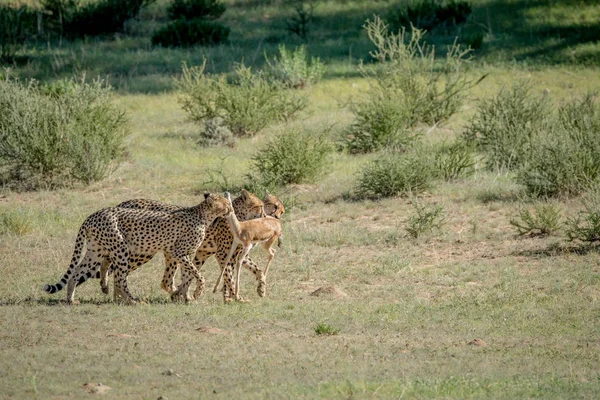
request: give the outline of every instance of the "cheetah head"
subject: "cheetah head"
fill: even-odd
[[[242,189],[240,196],[233,201],[233,204],[236,215],[240,220],[248,220],[256,218],[265,217],[264,203],[260,198],[244,189]]]
[[[233,208],[230,201],[225,197],[217,194],[205,193],[204,195],[205,199],[204,202],[208,207],[210,213],[215,215],[215,218],[220,217],[224,217],[229,215],[233,212]]]
[[[263,200],[264,204],[264,208],[267,215],[280,219],[283,215],[285,213],[285,209],[283,203],[275,196],[266,191],[266,194]]]

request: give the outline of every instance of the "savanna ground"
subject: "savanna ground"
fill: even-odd
[[[0,230],[1,279],[0,284],[0,398],[81,398],[87,396],[86,383],[108,385],[107,398],[378,398],[598,398],[600,394],[600,257],[597,249],[569,244],[561,235],[542,238],[519,237],[509,222],[522,206],[522,188],[507,174],[479,170],[471,177],[447,183],[440,182],[420,198],[424,203],[445,205],[445,223],[441,231],[413,240],[404,229],[414,210],[409,199],[397,198],[374,201],[347,201],[361,166],[378,155],[356,156],[336,152],[327,175],[313,185],[287,187],[278,193],[286,204],[285,237],[269,273],[266,298],[258,298],[252,276],[242,272],[242,292],[252,302],[223,305],[221,294],[206,293],[192,305],[172,304],[160,287],[164,261],[160,255],[129,277],[130,289],[148,304],[122,307],[100,293],[98,281],[90,281],[76,290],[80,305],[66,306],[63,292],[51,296],[41,291],[44,283],[55,283],[68,266],[78,226],[93,211],[133,198],[150,198],[183,205],[197,204],[203,190],[220,190],[221,182],[211,182],[211,171],[222,171],[234,187],[240,185],[252,154],[273,135],[290,126],[271,126],[255,138],[240,140],[235,148],[204,148],[197,145],[197,128],[186,120],[171,82],[184,61],[194,65],[205,55],[214,71],[227,72],[234,60],[261,65],[264,51],[274,50],[279,42],[298,44],[285,34],[286,9],[265,1],[230,1],[224,20],[232,29],[229,46],[184,50],[152,49],[145,34],[163,19],[165,1],[153,5],[132,28],[132,34],[115,40],[52,44],[29,49],[30,60],[14,67],[13,74],[47,81],[85,70],[88,75],[106,75],[117,90],[117,102],[127,109],[132,133],[127,141],[128,159],[108,178],[89,187],[32,192],[0,191],[0,213],[18,213],[19,225]],[[444,141],[459,135],[479,99],[518,79],[530,79],[538,92],[548,89],[556,102],[600,87],[599,7],[592,1],[509,1],[475,0],[471,29],[485,25],[486,39],[469,67],[472,76],[490,75],[472,90],[466,105],[444,125],[424,128],[426,141]],[[329,67],[323,81],[307,89],[311,104],[306,114],[291,124],[319,130],[330,127],[334,137],[352,122],[352,115],[344,104],[368,85],[355,70],[359,59],[368,57],[369,44],[359,25],[374,12],[384,13],[394,2],[327,1],[317,7],[315,25],[307,48]],[[570,216],[582,206],[579,197],[557,201]],[[217,263],[210,260],[203,269],[209,288],[218,275]],[[347,295],[310,296],[314,290],[332,285]],[[337,335],[316,335],[318,324],[328,324]],[[264,266],[264,253],[257,249],[252,256]]]

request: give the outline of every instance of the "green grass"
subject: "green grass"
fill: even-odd
[[[202,51],[209,55],[211,69],[227,71],[231,61],[263,61],[262,50],[276,47],[275,36],[292,46],[280,24],[285,13],[268,1],[238,2],[225,13],[232,26],[232,45],[212,49],[168,50],[143,47],[151,25],[163,23],[162,0],[146,12],[134,35],[109,42],[65,44],[56,49],[94,75],[103,70],[120,89],[117,102],[128,110],[132,133],[126,142],[127,160],[108,178],[89,186],[55,191],[16,192],[0,187],[0,272],[0,344],[0,398],[80,398],[88,395],[82,385],[95,381],[111,387],[106,398],[420,398],[600,398],[600,253],[597,248],[567,242],[565,237],[519,237],[510,223],[522,206],[524,189],[508,175],[483,170],[481,161],[472,175],[447,182],[440,180],[421,196],[425,204],[444,204],[444,230],[424,240],[409,240],[404,230],[414,210],[408,198],[356,201],[350,196],[362,168],[379,155],[350,155],[339,151],[332,158],[328,174],[313,184],[291,185],[277,193],[285,201],[284,238],[270,269],[266,298],[258,298],[255,280],[244,271],[241,292],[251,303],[223,305],[221,296],[207,293],[191,305],[173,304],[159,286],[164,267],[161,255],[130,276],[129,289],[148,303],[130,307],[113,304],[94,279],[76,290],[80,305],[65,306],[64,291],[52,296],[42,292],[43,283],[54,283],[68,267],[78,227],[89,213],[128,199],[150,198],[188,206],[199,202],[204,190],[223,190],[219,183],[208,183],[210,170],[221,170],[235,188],[242,184],[253,155],[277,134],[292,127],[313,130],[332,126],[329,134],[334,142],[353,121],[346,102],[370,83],[356,74],[355,64],[369,50],[364,37],[352,30],[377,8],[385,9],[389,2],[327,1],[317,8],[318,26],[308,45],[309,54],[320,57],[329,69],[324,80],[304,90],[310,101],[309,109],[294,123],[271,126],[252,139],[241,139],[235,147],[204,148],[198,145],[199,133],[180,107],[171,83],[184,58],[200,61]],[[562,50],[542,56],[515,57],[560,41],[537,34],[539,26],[596,26],[593,3],[556,1],[550,11],[539,8],[548,2],[511,1],[505,10],[498,1],[474,1],[474,17],[482,18],[489,6],[494,38],[506,38],[504,51],[500,39],[486,39],[470,72],[474,78],[489,72],[487,79],[472,89],[466,105],[444,125],[423,127],[423,140],[434,145],[458,138],[475,110],[476,98],[492,95],[516,79],[531,79],[535,94],[547,88],[554,103],[600,88],[600,70],[577,60],[559,63]],[[69,65],[52,73],[53,52],[39,46],[27,65],[14,67],[14,74],[50,79],[73,72]],[[567,220],[582,209],[581,199],[556,199]],[[219,274],[215,261],[209,261],[203,270],[209,288]],[[324,286],[334,286],[348,296],[309,295]],[[339,331],[336,335],[317,335],[314,328],[323,323]],[[598,52],[597,43],[583,42],[571,48]],[[265,254],[260,249],[251,255],[263,267]],[[468,344],[478,337],[485,345]]]

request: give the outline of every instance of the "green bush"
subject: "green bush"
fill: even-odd
[[[529,208],[522,208],[519,212],[518,217],[512,218],[509,223],[515,227],[520,235],[541,236],[547,236],[553,234],[559,230],[561,225],[561,210],[559,206],[547,203],[537,203],[534,207],[533,213]]]
[[[468,176],[474,173],[476,162],[476,156],[474,147],[460,140],[450,144],[443,144],[435,151],[435,165],[437,173],[440,177],[446,180],[450,180]]]
[[[371,21],[367,21],[364,28],[376,49],[370,55],[382,65],[373,76],[362,67],[361,71],[365,77],[373,79],[373,83],[363,100],[352,105],[352,110],[356,116],[356,120],[347,133],[349,147],[352,152],[370,152],[395,143],[399,137],[402,143],[406,137],[411,137],[407,130],[419,122],[434,124],[447,119],[461,107],[468,90],[484,78],[474,81],[468,78],[462,68],[470,50],[463,50],[456,42],[448,48],[446,56],[437,62],[434,47],[423,42],[423,31],[413,28],[409,35],[403,28],[396,34],[388,32],[388,26],[378,17]]]
[[[388,88],[384,88],[380,86],[373,86],[361,103],[354,103],[349,105],[356,118],[344,136],[345,145],[350,153],[364,153],[373,152],[385,148],[393,148],[399,150],[403,150],[409,147],[421,137],[411,129],[412,120],[407,109],[399,106],[402,102],[404,92]]]
[[[313,328],[316,335],[321,336],[321,335],[325,335],[330,336],[339,334],[340,330],[339,328],[335,328],[332,326],[328,324],[324,323],[320,323]]]
[[[27,40],[33,36],[36,32],[37,17],[35,12],[31,10],[26,6],[17,7],[9,4],[0,4],[0,62],[11,62],[17,53],[25,44]]]
[[[502,88],[497,95],[489,99],[484,99],[479,101],[476,114],[468,124],[464,136],[466,141],[477,146],[485,153],[487,166],[491,169],[517,169],[525,163],[531,151],[531,144],[534,137],[538,132],[546,130],[547,121],[551,113],[551,109],[547,96],[533,96],[530,83],[516,82],[511,89]]]
[[[457,25],[465,23],[472,11],[471,5],[467,1],[444,0],[413,0],[396,12],[392,12],[389,18],[390,23],[397,28],[411,26],[429,31],[437,27],[444,27]]]
[[[82,82],[73,82],[64,85],[72,88],[61,94],[40,86],[33,82],[26,84],[12,80],[2,80],[0,84],[0,139],[0,171],[7,183],[34,188],[67,186],[77,182],[88,184],[101,179],[110,171],[114,161],[123,154],[123,141],[127,133],[124,112],[111,104],[110,91],[100,80],[89,84]]]
[[[152,3],[157,0],[103,0],[101,1],[88,3],[80,7],[68,23],[66,31],[69,36],[77,37],[110,34],[118,32],[123,32],[126,21],[137,16],[142,8]]]
[[[326,133],[304,131],[302,132],[292,129],[272,139],[251,158],[251,173],[247,176],[247,180],[250,184],[263,188],[273,188],[290,184],[313,183],[326,172],[329,165],[330,156],[334,149]]]
[[[125,23],[129,20],[138,16],[141,9],[157,0],[104,0],[85,2],[78,2],[70,0],[45,0],[41,3],[47,16],[46,27],[59,34],[72,38],[78,38],[88,36],[106,35],[124,31]]]
[[[267,74],[270,78],[279,82],[285,87],[290,88],[303,88],[319,81],[323,75],[324,67],[318,58],[312,58],[309,62],[305,46],[300,46],[292,51],[287,50],[284,44],[278,47],[279,55],[270,60],[265,55],[267,66],[266,70]]]
[[[195,19],[214,20],[219,18],[226,10],[226,6],[219,0],[173,0],[167,8],[167,17],[172,20],[187,19],[191,20]]]
[[[182,93],[180,101],[184,109],[192,121],[203,124],[208,120],[219,117],[223,120],[223,125],[230,129],[236,137],[252,136],[270,124],[276,122],[288,120],[307,106],[306,97],[297,95],[294,91],[284,90],[281,86],[266,79],[262,73],[252,73],[251,69],[241,65],[236,66],[233,78],[230,83],[224,75],[211,76],[205,73],[205,63],[197,67],[191,67],[183,66],[183,74],[176,84]]]
[[[440,230],[444,223],[444,215],[445,209],[443,205],[431,205],[421,204],[416,198],[412,203],[416,213],[411,216],[405,229],[412,238],[416,239],[435,230]]]
[[[525,186],[528,193],[535,196],[566,196],[577,195],[589,189],[600,179],[600,107],[594,94],[589,94],[581,99],[576,99],[561,105],[558,109],[558,117],[550,119],[546,124],[545,130],[531,139],[530,143],[525,143],[530,149],[523,167],[518,171],[517,181]]]
[[[151,40],[153,45],[160,45],[164,47],[184,47],[198,45],[213,45],[225,42],[229,36],[230,29],[222,24],[202,19],[194,19],[190,20],[180,19],[171,22],[154,33]]]
[[[318,0],[285,0],[286,5],[293,9],[293,15],[286,20],[286,26],[289,33],[297,35],[298,37],[306,42],[308,39],[310,30],[309,26],[314,19],[314,11],[318,4]]]
[[[597,187],[591,190],[585,197],[583,201],[584,209],[578,212],[577,216],[573,218],[569,218],[565,224],[567,237],[572,241],[576,240],[589,243],[600,241],[600,193]]]
[[[378,159],[367,164],[360,173],[357,184],[355,188],[355,193],[358,198],[370,198],[374,199],[386,197],[400,196],[408,196],[420,193],[427,189],[431,186],[433,180],[434,172],[431,158],[424,154],[419,152],[413,152],[413,153],[401,155],[393,153],[384,154]]]

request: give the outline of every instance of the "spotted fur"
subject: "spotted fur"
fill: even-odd
[[[44,289],[49,293],[55,293],[67,285],[67,301],[73,303],[75,284],[92,276],[97,269],[112,263],[114,271],[115,299],[120,297],[128,303],[136,303],[127,287],[127,277],[131,269],[130,263],[142,264],[161,250],[165,255],[165,262],[172,268],[180,266],[188,272],[187,276],[202,281],[201,277],[191,258],[204,240],[206,229],[216,218],[227,215],[234,211],[226,198],[222,196],[205,194],[205,200],[197,206],[175,210],[170,212],[111,207],[99,211],[89,216],[79,229],[70,267],[57,285],[45,285]],[[86,244],[86,252],[81,262],[84,244]],[[176,291],[172,296],[177,296],[184,292]]]

